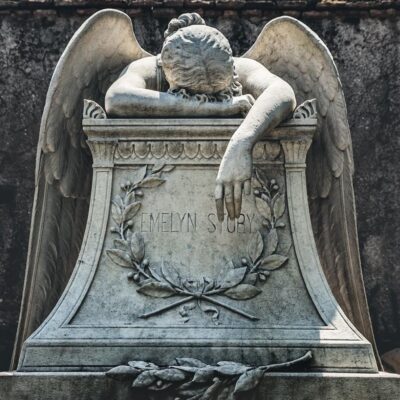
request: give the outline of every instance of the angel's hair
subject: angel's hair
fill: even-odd
[[[169,92],[186,98],[195,97],[205,101],[228,100],[234,96],[241,95],[241,86],[235,73],[231,47],[225,36],[215,28],[205,26],[204,20],[196,13],[182,15],[177,19],[171,21],[165,34],[166,38],[162,48],[161,57],[163,69],[170,86]]]
[[[178,18],[174,18],[169,22],[167,30],[164,33],[164,37],[166,38],[181,28],[187,27],[193,25],[206,25],[205,21],[204,20],[199,14],[195,13],[183,13],[185,14],[181,14]]]

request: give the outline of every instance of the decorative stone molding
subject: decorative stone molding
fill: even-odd
[[[305,101],[297,107],[293,115],[293,119],[297,120],[306,119],[317,119],[316,99],[310,99],[312,100],[307,100]]]
[[[164,158],[174,160],[221,160],[228,144],[228,140],[222,141],[209,141],[139,141],[119,142],[117,148],[115,156],[115,160],[151,160]],[[269,142],[260,142],[255,145],[253,152],[254,161],[274,161],[280,156],[280,147],[279,143]]]
[[[83,118],[84,119],[106,119],[107,117],[106,113],[102,107],[97,103],[94,101],[86,99],[84,99]]]
[[[97,141],[87,141],[89,147],[91,151],[93,158],[93,167],[112,167],[114,164],[114,155],[117,144],[117,141]]]
[[[305,168],[305,163],[308,150],[312,142],[308,137],[307,139],[295,140],[291,141],[287,140],[283,140],[281,143],[284,152],[285,158],[285,166]]]

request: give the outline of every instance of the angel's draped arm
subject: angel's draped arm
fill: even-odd
[[[117,117],[129,117],[150,116],[154,117],[173,116],[179,117],[190,116],[219,116],[240,114],[247,112],[251,105],[246,99],[242,96],[229,102],[217,102],[213,103],[194,100],[189,100],[164,92],[160,92],[156,90],[156,76],[157,72],[156,57],[148,57],[136,61],[131,64],[123,71],[121,75],[111,86],[107,92],[105,100],[105,105],[106,111],[109,115]]]
[[[295,95],[290,85],[278,77],[269,72],[264,66],[254,60],[243,58],[237,58],[234,63],[244,92],[253,95],[256,100],[243,122],[233,135],[222,160],[217,177],[215,195],[218,218],[221,222],[224,218],[224,200],[229,218],[236,218],[240,217],[243,190],[248,195],[250,191],[250,181],[252,173],[252,150],[255,143],[265,136],[290,115],[296,104]]]
[[[270,72],[261,64],[254,60],[246,58],[236,58],[235,63],[236,69],[239,75],[239,79],[242,84],[244,93],[249,93],[257,100],[240,126],[232,137],[231,142],[239,141],[251,147],[258,141],[290,115],[294,111],[296,104],[295,95],[290,85],[280,78]]]

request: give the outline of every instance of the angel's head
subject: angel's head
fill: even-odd
[[[185,93],[189,95],[205,95],[211,98],[224,99],[241,94],[241,86],[234,71],[234,62],[230,45],[225,36],[215,28],[206,26],[204,20],[196,13],[182,15],[177,19],[172,19],[165,34],[166,38],[162,48],[161,57],[164,72],[172,93]]]

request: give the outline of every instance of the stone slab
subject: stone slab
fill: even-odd
[[[398,400],[400,396],[400,375],[384,373],[374,374],[315,373],[271,373],[261,382],[256,399],[283,400]],[[102,373],[32,373],[2,372],[0,376],[0,400],[101,400],[143,400],[147,397],[133,395],[128,383],[113,381],[108,378]]]
[[[275,130],[269,139],[258,143],[254,150],[254,162],[266,184],[274,179],[282,206],[267,210],[253,195],[243,199],[240,227],[225,219],[225,224],[218,225],[215,213],[214,186],[218,165],[238,121],[213,119],[147,120],[115,120],[87,119],[84,124],[94,162],[92,197],[86,232],[78,262],[68,287],[48,319],[25,343],[18,368],[20,372],[103,371],[135,359],[150,360],[164,366],[174,357],[194,357],[210,364],[224,359],[258,365],[295,359],[312,350],[313,359],[309,366],[313,371],[346,372],[376,372],[371,346],[352,326],[334,300],[321,269],[308,218],[308,207],[305,182],[305,161],[316,119],[290,121]],[[124,260],[130,256],[120,249],[114,249],[116,239],[126,239],[117,217],[126,213],[120,207],[134,207],[133,200],[141,204],[131,217],[134,230],[143,240],[140,262],[159,277],[167,275],[185,296],[144,296]],[[283,267],[272,271],[266,283],[257,282],[259,294],[244,301],[216,295],[209,288],[201,298],[197,291],[206,276],[213,282],[233,271],[243,271],[249,260],[274,254],[288,261]],[[128,198],[115,210],[131,181],[135,185],[147,179],[161,179],[153,171],[159,164],[174,168],[162,173],[161,184],[154,187],[143,185],[143,192],[134,200]],[[280,227],[274,228],[275,240],[264,225],[274,212],[279,213]],[[181,299],[194,301],[193,292],[199,300],[196,308],[181,309]],[[109,250],[125,256],[122,266],[109,259]],[[200,285],[193,289],[181,286],[185,281]],[[253,246],[259,254],[251,256]],[[275,243],[271,251],[268,242]]]

